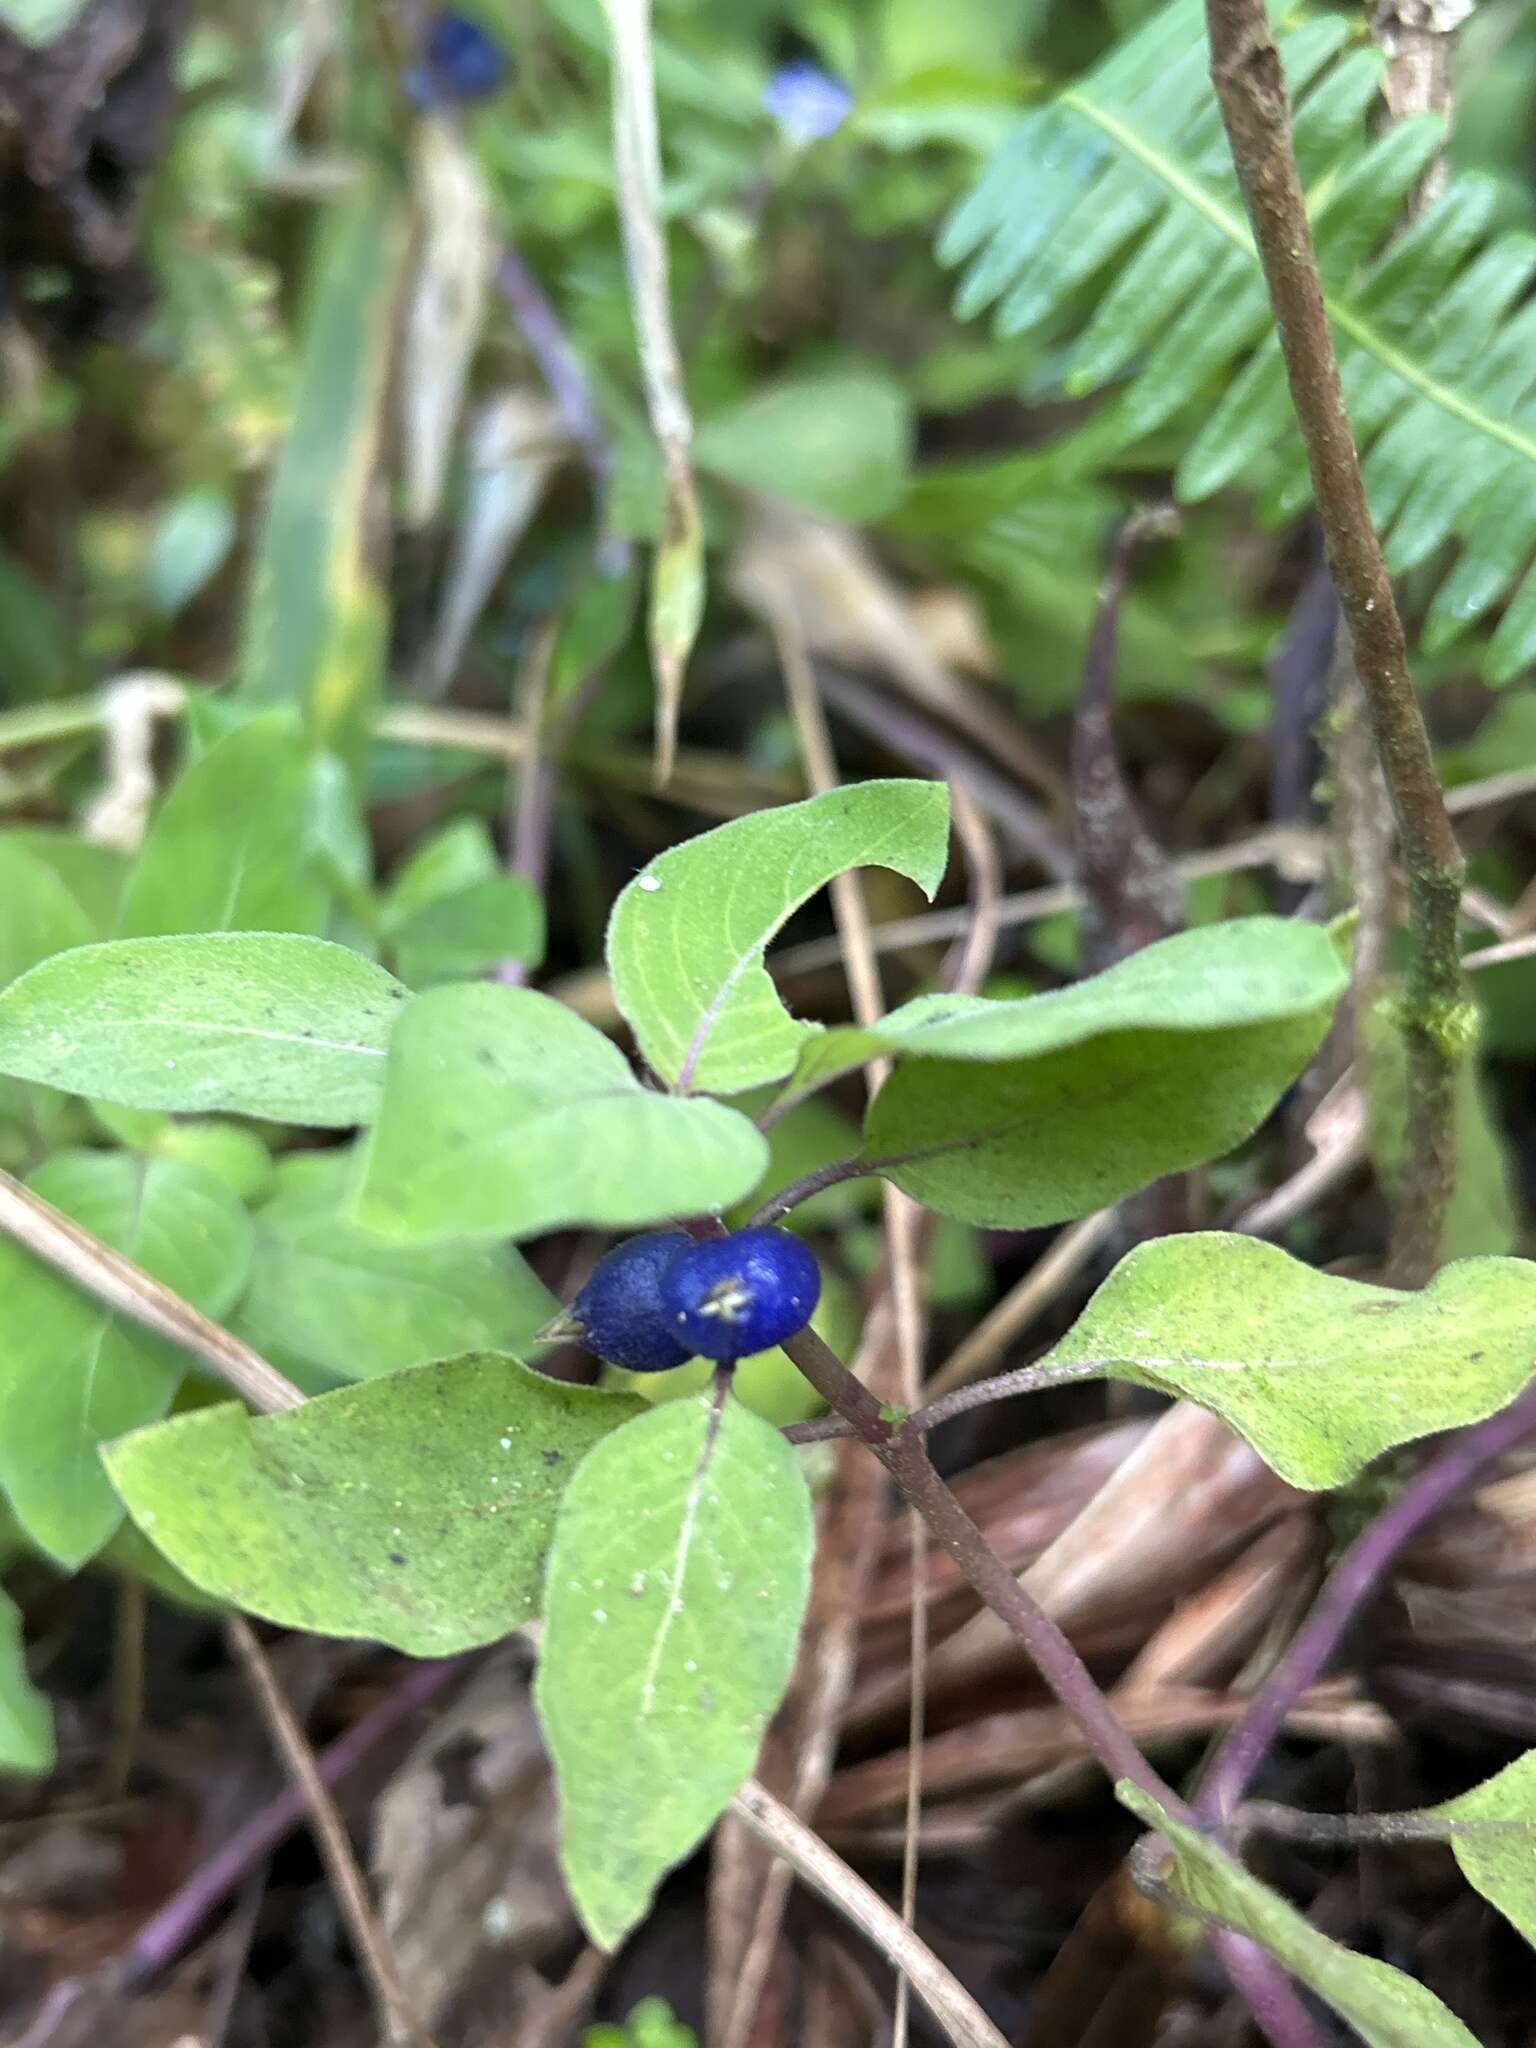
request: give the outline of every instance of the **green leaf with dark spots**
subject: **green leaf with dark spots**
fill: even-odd
[[[543,1379],[506,1353],[483,1353],[432,1363],[324,1395],[282,1415],[253,1417],[234,1403],[200,1410],[121,1439],[104,1452],[108,1472],[139,1528],[192,1583],[218,1599],[285,1626],[388,1643],[413,1656],[445,1655],[496,1640],[537,1612],[544,1559],[560,1498],[582,1456],[641,1407],[633,1398]]]

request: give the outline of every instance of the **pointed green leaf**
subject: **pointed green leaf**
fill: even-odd
[[[401,921],[394,930],[390,947],[398,973],[410,985],[418,988],[445,981],[468,980],[485,973],[505,961],[537,966],[544,947],[544,908],[538,893],[522,875],[496,874],[470,884],[427,905]]]
[[[633,1398],[544,1379],[507,1354],[485,1353],[432,1363],[322,1396],[280,1416],[252,1417],[236,1403],[201,1409],[121,1439],[104,1452],[107,1470],[139,1528],[190,1581],[215,1597],[285,1626],[388,1643],[413,1656],[444,1655],[499,1639],[537,1611],[543,1566],[559,1499],[580,1459],[609,1431],[641,1409]]]
[[[117,1527],[122,1510],[100,1468],[97,1446],[105,1439],[163,1415],[188,1363],[184,1352],[112,1312],[10,1238],[0,1239],[0,1300],[3,1304],[4,1341],[0,1348],[0,1478],[19,1520],[33,1541],[71,1570],[91,1556]],[[210,1315],[219,1316],[235,1301],[248,1271],[253,1233],[245,1209],[225,1182],[203,1169],[170,1160],[143,1161],[117,1152],[66,1152],[51,1158],[28,1182],[32,1189]]]
[[[250,606],[239,663],[240,691],[249,699],[298,706],[310,731],[323,743],[348,749],[362,731],[379,683],[385,635],[385,602],[366,562],[365,527],[376,454],[395,301],[407,236],[403,198],[387,177],[369,175],[327,210],[316,242],[296,409],[273,484],[253,577]]]
[[[421,841],[391,877],[380,909],[385,930],[390,933],[432,905],[498,873],[500,866],[488,826],[480,817],[466,816],[457,818]]]
[[[284,1173],[278,1193],[257,1212],[251,1278],[232,1323],[239,1333],[312,1392],[336,1381],[370,1378],[427,1360],[478,1350],[525,1348],[557,1309],[553,1298],[520,1255],[507,1245],[404,1246],[363,1231],[345,1214],[354,1168],[348,1151],[300,1155]]]
[[[215,933],[118,941],[84,946],[43,962],[0,995],[0,1072],[137,1108],[229,1112],[325,1127],[345,1127],[374,1113],[384,1081],[384,1051],[406,990],[382,969],[346,948],[301,935]]]
[[[12,1600],[0,1590],[0,1771],[39,1777],[48,1775],[55,1768],[56,1754],[52,1709],[47,1699],[33,1685],[28,1674],[20,1613]]]
[[[1481,1419],[1508,1404],[1526,1385],[1536,1364],[1536,1264],[1515,1259],[1477,1257],[1448,1266],[1421,1293],[1403,1293],[1313,1271],[1276,1247],[1240,1235],[1200,1232],[1148,1241],[1122,1260],[1047,1358],[1049,1363],[1097,1363],[1105,1374],[1190,1399],[1223,1418],[1290,1484],[1316,1490],[1344,1485],[1374,1458],[1397,1445]]]
[[[126,887],[118,930],[120,938],[230,930],[322,932],[330,897],[315,860],[317,797],[314,750],[283,713],[255,718],[218,739],[184,768],[157,813]]]
[[[787,1686],[808,1589],[812,1523],[808,1490],[793,1453],[773,1427],[728,1397],[716,1423],[708,1396],[663,1405],[609,1438],[586,1459],[564,1497],[550,1554],[536,1701],[557,1774],[562,1812],[562,1863],[574,1902],[595,1943],[612,1949],[642,1916],[661,1877],[698,1844],[752,1768],[766,1724]]]
[[[1166,1868],[1158,1868],[1155,1879],[1200,1918],[1248,1935],[1340,2014],[1370,2048],[1479,2048],[1471,2032],[1424,1986],[1381,1961],[1352,1952],[1319,1932],[1291,1905],[1247,1871],[1210,1837],[1190,1826],[1171,1820],[1151,1796],[1124,1780],[1115,1787],[1119,1800],[1167,1843]]]
[[[789,1017],[763,964],[764,950],[793,911],[837,874],[865,864],[892,868],[932,896],[947,864],[948,792],[942,784],[891,780],[860,784],[733,821],[662,853],[621,892],[608,929],[607,952],[616,998],[653,1070],[671,1085],[732,1094],[788,1073],[802,1044],[817,1028]]]
[[[1458,1822],[1484,1822],[1496,1824],[1482,1831],[1475,1828],[1452,1835],[1451,1849],[1466,1880],[1510,1921],[1528,1943],[1536,1947],[1536,1750],[1530,1750],[1475,1788],[1430,1810],[1436,1815]]]
[[[481,984],[446,987],[414,998],[404,1009],[391,1046],[383,1104],[365,1151],[357,1221],[380,1234],[423,1242],[525,1236],[576,1223],[617,1228],[727,1206],[755,1186],[767,1159],[767,1144],[747,1118],[721,1104],[668,1097],[640,1086],[619,1048],[564,1006],[536,991]]]
[[[120,850],[88,840],[76,832],[59,827],[38,825],[13,827],[0,834],[0,846],[18,849],[50,868],[89,919],[86,940],[105,936],[114,928],[129,865]]]
[[[89,918],[53,866],[10,836],[0,839],[0,988],[5,986],[51,955],[88,943],[93,936]]]
[[[1258,1125],[1315,1052],[1346,977],[1329,933],[1299,921],[1261,917],[1196,928],[1145,948],[1116,966],[1056,993],[1010,1001],[940,996],[919,997],[867,1032],[831,1032],[808,1048],[800,1072],[805,1079],[887,1052],[898,1060],[866,1120],[866,1149],[883,1157],[944,1148],[894,1166],[891,1177],[915,1198],[965,1221],[1024,1228],[1084,1214],[1162,1176],[1227,1152]]]

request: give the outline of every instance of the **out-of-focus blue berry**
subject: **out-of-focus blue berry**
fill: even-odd
[[[678,1340],[660,1292],[662,1278],[672,1262],[693,1241],[683,1232],[649,1232],[624,1241],[604,1255],[572,1302],[568,1314],[548,1326],[547,1336],[571,1336],[607,1363],[635,1372],[665,1371],[683,1363],[692,1355]]]
[[[853,105],[852,94],[843,83],[808,60],[796,60],[780,66],[764,89],[763,102],[786,140],[800,148],[830,135],[845,121]]]
[[[433,17],[421,49],[420,60],[405,76],[406,89],[418,105],[428,107],[488,98],[500,89],[511,67],[506,52],[475,20],[463,15],[442,11]]]
[[[821,1275],[814,1255],[802,1240],[785,1230],[765,1226],[746,1229],[715,1240],[690,1241],[660,1275],[660,1293],[675,1337],[689,1352],[730,1362],[777,1345],[806,1325],[820,1297]]]

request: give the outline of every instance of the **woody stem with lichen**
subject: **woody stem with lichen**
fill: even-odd
[[[1434,1272],[1456,1173],[1454,1121],[1456,1068],[1471,1039],[1475,1020],[1459,964],[1458,917],[1464,868],[1411,677],[1404,629],[1368,502],[1347,410],[1294,147],[1283,69],[1263,0],[1206,0],[1212,77],[1277,324],[1292,402],[1305,447],[1330,567],[1349,634],[1392,804],[1407,883],[1409,961],[1399,1021],[1407,1053],[1408,1087],[1405,1161],[1394,1220],[1389,1274],[1400,1285],[1421,1286]]]

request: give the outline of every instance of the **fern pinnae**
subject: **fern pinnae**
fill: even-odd
[[[1072,440],[1105,464],[1170,421],[1188,423],[1175,489],[1189,500],[1237,483],[1258,490],[1263,515],[1279,520],[1302,510],[1311,495],[1266,300],[1207,74],[1201,0],[1173,0],[1087,75],[1023,120],[944,229],[940,257],[966,266],[956,303],[963,315],[991,306],[1000,333],[1063,330],[1062,390],[1077,398],[1115,387],[1109,401]],[[1536,249],[1520,232],[1495,232],[1492,181],[1461,175],[1419,219],[1398,230],[1412,192],[1444,140],[1438,117],[1423,116],[1371,133],[1383,59],[1339,18],[1271,4],[1289,26],[1281,42],[1296,111],[1296,143],[1367,484],[1395,573],[1423,565],[1455,543],[1426,619],[1425,646],[1439,652],[1506,598],[1505,614],[1480,655],[1490,680],[1505,681],[1536,657],[1536,312],[1530,304]]]

